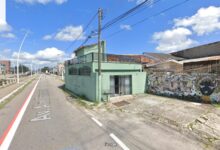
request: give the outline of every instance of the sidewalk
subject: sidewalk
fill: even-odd
[[[106,114],[115,114],[115,118],[121,118],[117,120],[122,120],[122,118],[128,118],[134,122],[138,120],[149,123],[150,122],[155,123],[159,123],[173,129],[186,136],[192,137],[196,139],[205,145],[205,147],[212,149],[216,149],[220,147],[220,109],[209,104],[203,104],[190,102],[171,98],[156,96],[154,95],[145,94],[139,95],[134,96],[134,98],[118,102],[109,103],[94,109],[97,115],[101,114],[106,116]]]
[[[20,82],[21,80],[20,84],[17,84],[17,83],[9,85],[5,87],[0,88],[0,99],[12,92],[12,91],[16,89],[22,85],[24,84],[32,78],[29,76],[27,77],[21,78]]]

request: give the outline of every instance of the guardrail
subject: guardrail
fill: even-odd
[[[1,79],[0,82],[0,88],[3,87],[13,84],[17,82],[16,78],[10,78],[6,79]]]

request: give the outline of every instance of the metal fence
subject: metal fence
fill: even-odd
[[[103,62],[107,62],[124,63],[141,63],[141,56],[131,55],[120,55],[110,54],[106,54],[102,53],[101,56],[101,61]],[[76,64],[92,62],[98,62],[98,53],[89,53],[89,54],[69,60],[65,62],[65,65],[69,65]]]

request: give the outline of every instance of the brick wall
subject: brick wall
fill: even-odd
[[[0,63],[1,64],[5,66],[6,70],[6,74],[9,74],[10,72],[11,62],[8,60],[1,60]]]

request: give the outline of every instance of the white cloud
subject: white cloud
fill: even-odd
[[[45,5],[46,4],[51,3],[62,4],[68,1],[66,0],[17,0],[15,1],[21,3],[36,4],[37,3]]]
[[[83,31],[83,27],[81,26],[68,26],[62,29],[55,35],[55,39],[57,40],[64,41],[74,41],[79,39],[80,40],[85,38],[83,34],[82,35]],[[81,36],[79,35],[82,34]]]
[[[53,61],[57,61],[57,59],[64,56],[65,54],[63,51],[58,49],[54,47],[50,48],[47,48],[43,50],[38,51],[35,55],[36,58],[40,60]]]
[[[8,59],[8,58],[11,54],[11,49],[4,49],[0,51],[0,59]]]
[[[168,30],[162,32],[158,32],[154,33],[153,38],[153,40],[157,42],[158,44],[159,45],[155,48],[159,51],[169,53],[167,52],[172,52],[187,48],[195,44],[196,42],[188,37],[188,36],[192,35],[192,32],[189,30],[185,28],[178,28],[174,29]]]
[[[60,41],[72,41],[85,39],[85,36],[83,32],[83,27],[81,26],[68,26],[64,27],[64,28],[60,30],[56,33],[52,35],[45,35],[43,38],[43,40],[47,40],[54,39]]]
[[[35,56],[34,55],[27,52],[21,52],[20,55],[19,59],[24,60],[34,60],[35,58]],[[18,52],[13,52],[12,57],[16,59],[17,59],[18,55]]]
[[[53,38],[52,35],[45,35],[43,38],[43,40],[49,40]]]
[[[54,65],[59,61],[63,59],[66,55],[65,52],[54,47],[50,47],[52,48],[48,48],[41,50],[40,50],[33,54],[24,51],[20,53],[20,60],[22,60],[22,63],[32,63],[42,65]],[[19,53],[15,52],[12,54],[12,58],[17,59],[18,54]]]
[[[9,32],[13,29],[10,27],[11,26],[6,23],[0,23],[0,32]]]
[[[194,32],[196,32],[196,34],[200,36],[203,35],[208,34],[215,31],[220,30],[220,7],[210,6],[211,7],[203,8],[199,9],[196,14],[190,17],[187,17],[179,19],[174,19],[175,25],[177,27],[191,27]]]
[[[0,37],[5,38],[11,38],[12,39],[16,37],[13,33],[2,33],[1,35],[0,33]]]
[[[70,57],[72,59],[76,57],[75,53],[72,53]]]
[[[131,26],[130,25],[126,25],[124,24],[125,25],[120,25],[120,28],[124,30],[132,30]]]
[[[3,38],[15,38],[16,37],[12,32],[11,34],[12,28],[12,27],[5,22],[0,22],[0,37]]]

